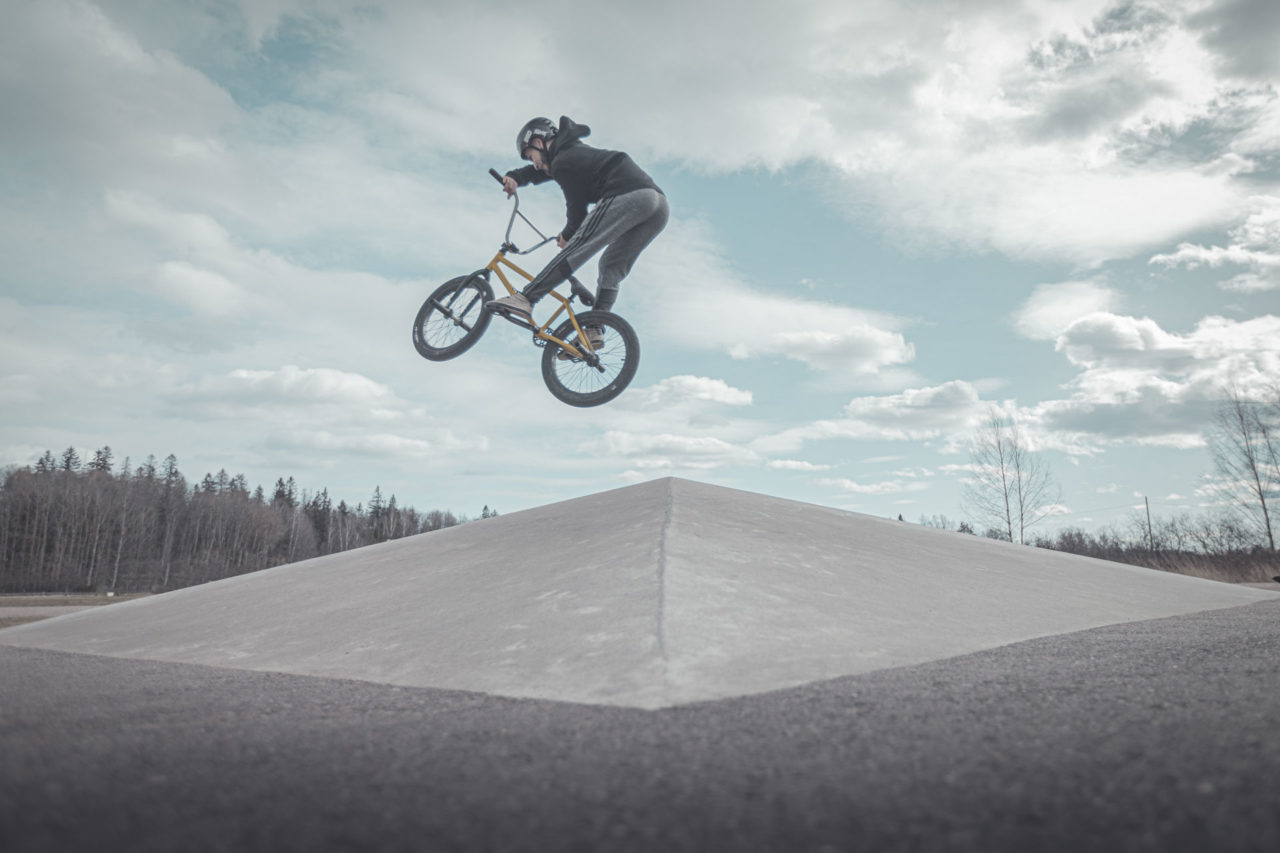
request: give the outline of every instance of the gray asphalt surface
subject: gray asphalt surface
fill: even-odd
[[[1035,640],[950,660],[830,681],[764,695],[653,711],[498,698],[475,694],[0,647],[0,848],[6,851],[635,850],[1155,850],[1275,851],[1280,840],[1280,596],[1273,602]]]

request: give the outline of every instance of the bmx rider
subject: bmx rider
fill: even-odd
[[[555,180],[563,191],[566,204],[566,223],[556,239],[561,252],[519,293],[489,302],[493,310],[531,320],[532,306],[603,248],[594,308],[612,311],[622,279],[627,276],[638,256],[668,223],[669,208],[663,191],[626,153],[594,148],[581,141],[591,130],[562,115],[558,126],[546,118],[534,118],[524,125],[517,138],[517,153],[532,164],[506,173],[502,185],[509,197],[518,187]],[[588,326],[585,330],[593,347],[599,347],[603,330]]]

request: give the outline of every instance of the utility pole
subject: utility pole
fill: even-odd
[[[1151,522],[1149,499],[1144,495],[1144,503],[1146,506],[1146,510],[1149,544],[1149,550],[1154,553],[1154,545]]]

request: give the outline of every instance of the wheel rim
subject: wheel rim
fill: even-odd
[[[581,359],[555,360],[554,367],[556,378],[566,391],[572,394],[584,396],[596,393],[612,384],[622,372],[627,362],[626,342],[621,334],[605,325],[603,344],[595,350],[596,366]]]
[[[459,343],[475,329],[483,313],[484,295],[481,289],[473,284],[463,284],[452,292],[432,301],[432,307],[423,323],[422,336],[427,345],[440,349],[444,349]]]

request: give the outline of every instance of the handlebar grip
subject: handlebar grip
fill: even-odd
[[[503,184],[503,176],[498,173],[494,168],[489,168],[489,174],[498,182]]]

